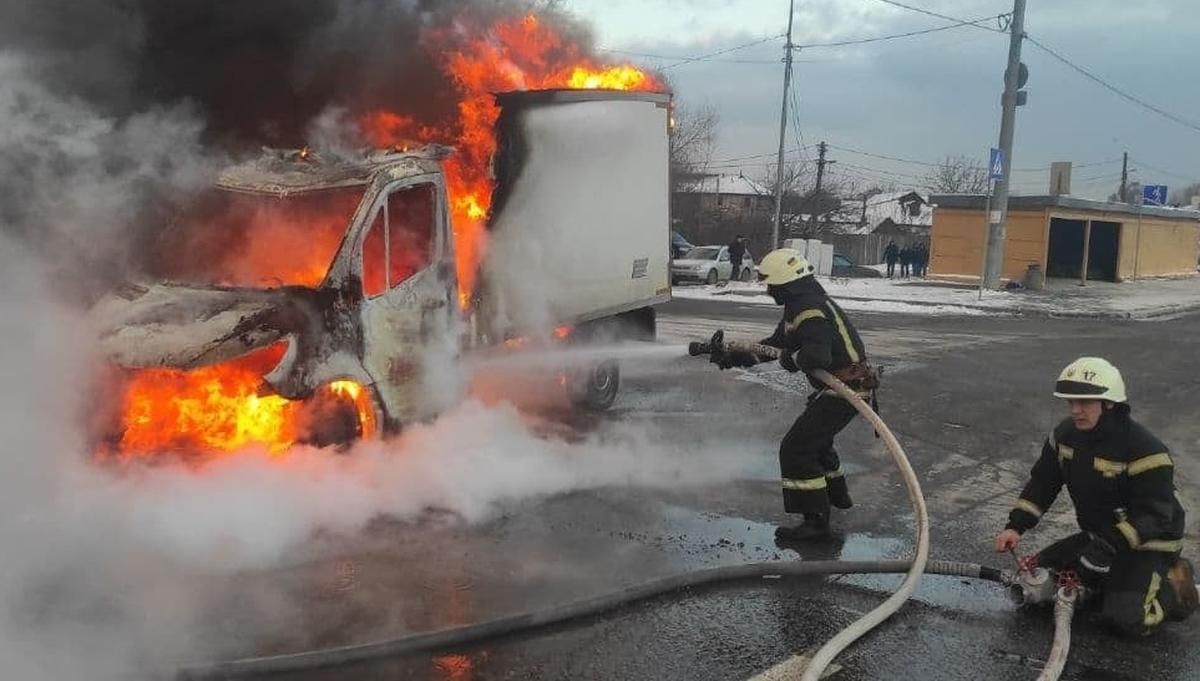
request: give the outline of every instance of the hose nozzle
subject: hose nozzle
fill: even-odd
[[[691,342],[688,347],[689,355],[694,357],[711,354],[715,351],[720,352],[724,344],[724,330],[717,330],[707,342]]]

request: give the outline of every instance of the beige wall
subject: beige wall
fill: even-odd
[[[1004,278],[1021,278],[1030,264],[1046,265],[1049,218],[1114,222],[1120,224],[1118,278],[1125,279],[1170,275],[1195,274],[1200,251],[1200,223],[1189,220],[1173,220],[1154,216],[1141,218],[1123,213],[1069,211],[1054,209],[1047,211],[1022,211],[1009,213],[1003,272]],[[982,263],[983,236],[986,232],[983,211],[938,208],[934,211],[930,271],[934,275],[978,276]]]
[[[1140,224],[1135,220],[1125,222],[1122,229],[1121,260],[1120,265],[1122,278],[1130,278],[1196,273],[1197,261],[1200,256],[1200,228],[1195,224],[1182,223],[1178,221],[1148,220],[1143,218]]]
[[[982,211],[947,209],[938,208],[934,212],[931,241],[930,273],[936,275],[978,276],[982,267],[984,236],[987,229]],[[1045,211],[1023,211],[1009,213],[1006,232],[1005,255],[1002,276],[1006,278],[1021,278],[1030,264],[1044,265],[1047,233]]]

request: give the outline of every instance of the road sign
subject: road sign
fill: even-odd
[[[1168,187],[1165,185],[1145,185],[1143,188],[1143,204],[1154,206],[1165,206],[1167,202]]]
[[[1003,163],[1003,153],[1001,149],[993,148],[990,150],[989,171],[989,177],[993,180],[1004,180]]]

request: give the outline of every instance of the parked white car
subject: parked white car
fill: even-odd
[[[755,263],[749,251],[744,255],[739,272],[735,274],[727,246],[700,246],[693,248],[681,258],[673,261],[671,272],[672,282],[677,283],[689,281],[698,281],[712,285],[733,279],[745,282],[752,281],[755,277]]]

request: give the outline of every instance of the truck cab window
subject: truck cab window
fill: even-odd
[[[362,256],[363,268],[362,279],[364,297],[370,298],[380,295],[387,289],[386,276],[385,217],[384,210],[379,210],[364,240]]]
[[[387,216],[389,231],[388,255],[389,287],[395,287],[429,266],[432,261],[436,199],[435,186],[431,184],[423,184],[399,190],[389,195],[387,202]]]

